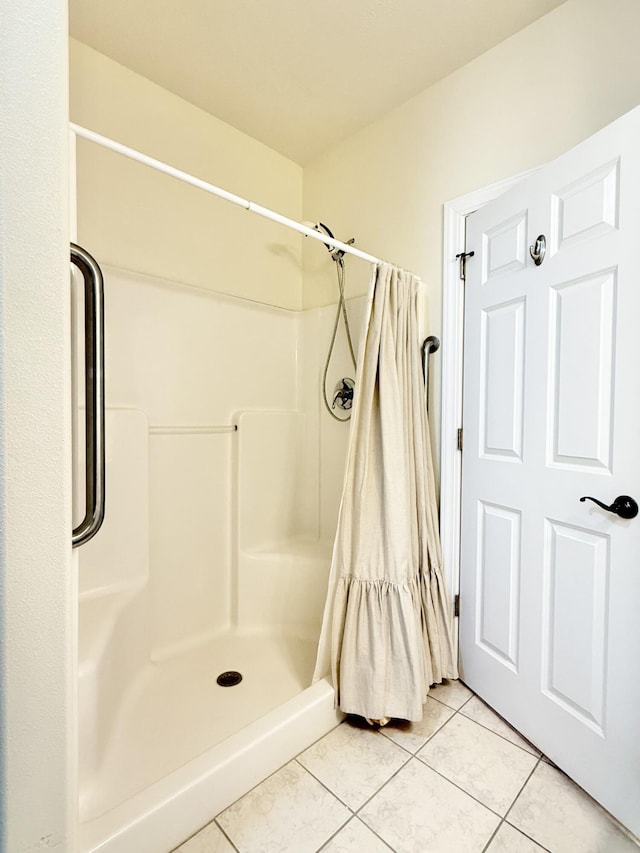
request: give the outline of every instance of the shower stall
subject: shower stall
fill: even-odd
[[[329,417],[322,399],[322,378],[329,386],[355,375],[344,325],[339,323],[327,377],[322,376],[335,320],[335,305],[303,311],[263,303],[229,292],[229,266],[221,270],[219,256],[254,251],[300,275],[302,238],[267,222],[261,229],[249,221],[241,250],[220,217],[234,218],[234,210],[147,168],[81,139],[77,140],[77,239],[98,259],[104,274],[106,363],[106,517],[101,531],[79,550],[79,765],[81,850],[114,853],[171,850],[244,792],[340,721],[328,681],[311,685],[342,479],[348,426]],[[181,205],[198,205],[199,242],[218,216],[215,238],[203,250],[210,280],[194,284],[187,266],[193,248],[174,211],[175,193],[182,193]],[[185,278],[128,260],[126,240],[135,252],[139,241],[148,241],[147,253],[173,239],[185,256]],[[347,301],[355,345],[364,310],[365,296]],[[316,244],[314,264],[335,282],[334,259]],[[108,221],[103,208],[107,198],[116,198],[124,221]],[[82,293],[74,283],[75,326],[82,326]],[[146,181],[150,182],[150,199],[127,196]],[[131,210],[148,230],[135,235]],[[83,465],[77,464],[78,493]],[[237,277],[244,274],[239,255]]]

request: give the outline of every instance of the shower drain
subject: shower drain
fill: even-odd
[[[242,680],[242,674],[236,671],[227,671],[220,674],[217,678],[218,685],[225,687],[230,687],[239,684]]]

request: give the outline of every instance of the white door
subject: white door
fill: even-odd
[[[465,302],[460,634],[463,680],[636,834],[640,831],[640,517],[626,520],[579,498],[592,495],[609,505],[620,494],[640,499],[640,112],[637,108],[467,219],[467,250],[476,253],[467,263]],[[546,238],[546,257],[537,267],[528,249],[542,233]]]

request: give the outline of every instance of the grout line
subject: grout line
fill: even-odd
[[[504,818],[502,818],[485,845],[482,850],[482,853],[486,853],[501,827],[502,827],[505,821]]]
[[[218,826],[217,818],[234,805],[259,787],[269,779],[274,776],[285,767],[294,762],[306,772],[351,812],[352,816],[356,814],[353,808],[345,802],[333,791],[298,760],[306,751],[325,738],[346,722],[345,719],[329,732],[321,736],[308,747],[303,750],[293,758],[286,762],[247,791],[213,817],[211,822],[215,821]],[[407,754],[407,760],[401,765],[404,766],[413,757],[412,753],[395,743],[393,744]],[[384,786],[385,782],[372,796],[373,796]]]
[[[350,824],[356,821],[360,822],[364,826],[384,844],[388,849],[394,853],[393,848],[390,847],[387,842],[359,818],[354,813],[346,823],[337,830],[327,841],[323,843],[321,847],[317,849],[316,853],[321,853],[321,851],[326,850],[327,846]]]
[[[418,751],[424,748],[433,738],[437,734],[443,730],[445,726],[453,720],[455,716],[459,714],[466,705],[476,694],[472,694],[459,708],[453,708],[442,701],[439,703],[453,712],[449,718],[435,731],[428,737],[424,744],[420,747]],[[417,758],[417,751],[415,755]]]
[[[323,735],[287,762],[259,782],[233,802],[238,802],[288,765],[295,763],[349,811],[349,815],[343,824],[317,849],[317,853],[325,849],[354,819],[358,820],[390,850],[393,850],[385,839],[360,817],[360,812],[401,772],[408,766],[412,759],[416,759],[424,766],[475,801],[485,809],[499,818],[499,822],[481,852],[486,853],[503,825],[507,823],[509,827],[520,833],[547,853],[548,848],[507,819],[540,764],[546,762],[543,754],[535,755],[482,723],[461,712],[476,694],[472,693],[458,708],[453,708],[430,694],[431,698],[452,712],[450,717],[437,727],[414,752],[394,740],[380,727],[375,733],[382,735],[405,754],[406,758],[393,774],[384,782],[357,808],[353,808],[332,790],[299,760],[301,756],[319,742],[327,737],[346,721],[345,719],[329,732]],[[459,713],[471,722],[476,724],[536,759],[535,764],[505,813],[501,814],[432,766],[417,754]],[[240,853],[239,849],[218,822],[218,818],[234,803],[224,809],[207,824],[183,842],[180,846],[195,837],[213,822],[236,853]],[[611,820],[611,816],[600,805],[600,810]],[[616,821],[612,821],[621,831],[622,828]]]
[[[345,717],[342,721],[335,726],[328,732],[322,735],[314,741],[307,747],[300,751],[292,760],[296,760],[302,755],[309,750],[314,746],[325,738],[332,734],[346,722],[347,718]]]
[[[519,827],[511,823],[508,819],[509,814],[524,791],[533,775],[538,767],[542,762],[542,756],[541,756],[534,767],[509,808],[505,814],[503,822],[507,822],[509,826],[510,826],[518,831],[530,840],[549,853],[548,848],[544,847],[537,839],[527,833]]]
[[[480,800],[473,794],[463,788],[458,784],[439,771],[435,768],[430,765],[426,760],[422,758],[416,753],[414,757],[424,765],[448,782],[468,796],[472,798],[482,806],[498,816],[501,820],[501,824],[504,820],[504,816],[500,815],[500,813],[496,811],[485,803]],[[476,694],[472,694],[458,709],[453,709],[454,711],[453,715],[435,732],[430,736],[426,742],[418,751],[419,752],[423,749],[426,744],[430,742],[433,737],[444,729],[446,725],[454,719],[456,715],[460,713],[465,706]],[[531,772],[533,773],[538,762],[537,761]],[[476,722],[469,718],[465,717],[465,719],[468,719],[472,722]],[[496,832],[499,827],[500,823],[496,829]],[[490,732],[492,730],[486,729]],[[445,706],[449,708],[451,706]],[[494,734],[498,733],[492,732]],[[516,744],[511,744],[514,746]],[[518,792],[518,797],[520,792]],[[509,741],[506,742],[510,743]]]
[[[506,821],[508,824],[507,817],[508,815],[523,791],[541,761],[541,756],[538,756],[537,761],[518,792],[496,828],[483,849],[482,853],[487,851],[498,832]],[[509,823],[508,825],[520,832],[532,841],[537,844],[539,843],[534,839],[527,835],[516,827]],[[546,848],[541,849],[546,850]]]
[[[550,849],[541,844],[541,842],[530,835],[521,828],[516,826],[510,822],[505,819],[505,823],[510,827],[520,833],[533,843],[537,845],[540,849],[546,853],[554,853]]]
[[[476,694],[473,694],[466,699],[458,708],[454,707],[446,703],[444,700],[438,699],[429,692],[428,697],[433,699],[433,700],[457,713],[459,711],[473,698],[474,698]]]
[[[519,749],[534,758],[538,759],[542,757],[540,751],[532,745],[532,748],[537,751],[534,753],[510,740],[505,736],[477,720],[464,714],[461,715],[466,719],[476,724],[495,735],[501,738],[506,742]],[[522,735],[514,729],[514,733],[522,737]]]
[[[336,730],[338,726],[319,738],[256,785],[233,802],[238,802],[285,767],[294,762],[329,793],[334,798],[348,809],[350,816],[317,851],[321,850],[356,817],[360,819],[359,814],[409,763],[413,759],[417,759],[423,765],[501,819],[499,823],[482,851],[486,850],[498,831],[542,759],[538,757],[533,769],[504,816],[500,814],[439,771],[432,767],[424,760],[417,755],[433,738],[445,728],[476,694],[473,693],[456,709],[432,696],[430,697],[452,712],[451,716],[429,735],[423,744],[419,746],[415,753],[393,740],[379,728],[376,733],[382,735],[406,755],[406,759],[388,779],[383,783],[358,807],[354,809],[332,790],[299,760],[301,756],[319,742]],[[462,714],[465,718],[504,740],[529,755],[530,753],[475,720]],[[212,820],[237,852],[238,850],[216,819],[235,803],[231,803]],[[368,825],[362,821],[387,847],[387,842]],[[347,720],[343,720],[339,725],[344,725]]]
[[[221,825],[217,821],[217,819],[214,819],[214,823],[219,829],[232,847],[235,853],[240,853],[239,849]]]
[[[444,702],[429,694],[433,699],[449,709],[454,710],[454,713],[437,731],[440,731],[455,715],[459,713],[468,720],[478,725],[534,758],[544,758],[540,750],[532,744],[532,748],[536,750],[536,754],[525,748],[511,741],[503,735],[495,731],[477,720],[462,713],[464,708],[473,698],[478,698],[491,713],[495,713],[477,694],[473,694],[457,709],[453,709]],[[515,728],[513,732],[524,740],[526,740]],[[437,733],[435,731],[428,739],[423,746]],[[496,714],[497,717],[501,718]]]
[[[415,756],[418,761],[427,768],[435,773],[447,782],[462,792],[502,820],[504,819],[502,815],[493,808],[480,800],[473,794],[463,788],[458,784],[439,771],[417,756]]]
[[[542,754],[541,759],[543,763],[560,774],[573,786],[579,790],[581,794],[589,800],[592,805],[618,829],[637,846],[640,847],[640,837],[636,836],[613,815],[600,803],[591,796],[581,785],[558,766]]]
[[[389,781],[397,775],[400,771],[414,756],[411,752],[393,741],[392,744],[406,754],[406,758],[393,774],[384,782],[366,799],[364,803],[355,809],[343,800],[336,792],[332,790],[309,769],[304,766],[301,762],[297,762],[330,793],[348,808],[354,816],[374,797],[380,792]]]
[[[425,759],[420,757],[417,753],[413,756],[425,766],[470,797],[487,809],[501,818],[501,824],[506,818],[506,816],[509,812],[541,760],[540,756],[535,756],[525,750],[521,750],[531,757],[537,760],[527,778],[504,816],[488,805],[480,800],[473,794],[466,790],[435,768],[430,765]],[[435,732],[431,735],[423,746],[417,751],[420,752],[433,737],[444,729],[447,724],[451,722],[457,714],[461,712],[464,707],[476,694],[473,694],[459,709],[455,709],[453,715]],[[481,727],[500,737],[497,733],[481,725]],[[513,746],[518,746],[505,739],[507,738],[501,738]],[[476,721],[466,717],[470,722],[476,723]]]
[[[258,782],[252,787],[223,809],[213,818],[216,822],[219,817],[225,812],[250,794],[268,780],[274,776],[287,766],[298,760],[294,757],[286,762],[271,773]]]
[[[332,790],[309,769],[305,765],[298,761],[298,759],[306,750],[300,753],[294,760],[298,762],[300,765],[302,767],[331,794],[339,800],[346,807],[351,811],[354,816],[359,816],[359,814],[372,799],[379,793],[383,790],[385,786],[389,784],[393,778],[399,774],[407,765],[412,759],[417,758],[417,754],[412,752],[404,746],[395,742],[381,731],[382,726],[377,733],[381,735],[391,742],[396,747],[406,754],[406,759],[389,778],[384,781],[362,804],[355,809],[343,800],[336,792]],[[453,712],[450,718],[444,722],[441,726],[428,737],[424,744],[418,747],[418,751],[433,737],[446,726],[447,723],[458,713],[458,709],[454,709],[449,706],[444,706]],[[426,762],[420,762],[426,766]],[[483,802],[479,804],[484,805]],[[465,790],[464,793],[468,793]],[[326,735],[322,737],[326,737]],[[443,776],[443,778],[447,778]],[[322,738],[318,739],[321,740]]]
[[[374,835],[390,850],[394,853],[396,853],[389,843],[375,830],[368,824],[358,816],[355,816],[354,819],[358,820]]]
[[[240,853],[240,851],[229,837],[223,828],[217,822],[216,818],[214,818],[191,835],[179,843],[178,847],[172,849],[171,853],[178,853],[184,845],[188,843],[195,838],[196,838],[209,827],[213,824],[224,836],[236,853]]]
[[[298,759],[312,746],[330,735],[338,726],[319,738],[312,744],[272,773],[235,801],[237,802],[284,767],[294,762],[349,811],[351,816],[318,848],[318,852],[325,849],[330,842],[355,819],[361,820],[360,813],[409,763],[413,759],[417,759],[424,766],[468,796],[500,819],[498,824],[483,849],[483,853],[487,850],[542,759],[541,755],[537,757],[536,763],[504,816],[500,814],[430,765],[416,754],[434,737],[458,714],[476,694],[472,694],[457,709],[432,697],[442,705],[452,712],[451,716],[432,732],[422,745],[414,753],[401,744],[397,743],[380,729],[376,732],[390,741],[406,755],[406,759],[388,779],[383,783],[358,807],[354,809],[332,790]],[[482,724],[462,714],[465,718],[496,735],[529,755],[530,753]],[[238,849],[218,822],[216,817],[213,821],[237,853]],[[385,840],[366,823],[361,821],[383,844],[391,849]],[[537,843],[535,839],[529,839]],[[344,721],[338,725],[343,725]]]
[[[355,814],[353,807],[349,806],[341,797],[328,787],[329,786],[320,779],[310,770],[295,758],[294,761],[309,775],[328,792],[331,796],[337,800],[349,810],[351,814],[348,820]]]
[[[255,790],[261,785],[288,765],[294,762],[304,770],[334,797],[346,807],[353,815],[357,815],[359,811],[389,783],[408,763],[413,758],[417,758],[417,755],[389,738],[394,745],[400,749],[407,755],[407,759],[403,763],[362,805],[356,811],[339,797],[298,760],[306,751],[310,749],[316,744],[331,734],[340,726],[346,724],[346,718],[344,720],[328,732],[317,739],[293,758],[286,762],[247,791],[213,817],[211,822],[215,822],[218,827],[223,831],[218,822],[217,818],[234,805]],[[458,709],[453,708],[445,703],[435,700],[453,712],[450,718],[437,729],[418,750],[422,749],[430,739],[443,729],[446,725],[475,695],[472,693]],[[426,762],[421,762],[427,766]],[[382,734],[379,730],[378,733]],[[381,736],[386,737],[386,735]]]
[[[481,697],[476,694],[475,698],[477,698],[488,711],[495,716],[509,728],[512,732],[518,736],[524,741],[535,751],[536,757],[545,757],[540,749],[530,741],[504,717],[503,717],[496,711]],[[468,719],[472,719],[480,725],[484,724],[472,718]],[[499,734],[497,731],[493,733]],[[519,744],[513,744],[517,746]],[[519,747],[523,749],[525,747]]]
[[[415,756],[405,750],[404,750],[407,754],[407,758],[399,768],[369,797],[367,799],[354,813],[357,815],[367,806],[369,802],[383,790],[408,764]]]
[[[382,735],[385,739],[389,741],[396,747],[406,753],[413,758],[414,754],[411,750],[395,741],[387,735],[386,735],[378,728],[378,734]]]
[[[229,808],[230,808],[256,789],[261,785],[288,765],[294,762],[298,763],[302,767],[304,766],[298,762],[298,758],[305,752],[317,743],[322,740],[337,729],[344,721],[344,720],[328,732],[317,739],[309,746],[292,758],[288,760],[282,765],[259,781],[252,787],[227,806],[212,819],[215,820]]]
[[[521,795],[529,781],[539,765],[542,759],[538,758],[533,768],[527,777],[527,778],[521,787],[504,816],[505,820],[507,819],[509,815],[515,804]]]
[[[424,742],[419,745],[414,752],[396,741],[389,735],[381,731],[381,732],[387,739],[392,741],[396,745],[401,747],[414,756],[439,732],[440,732],[455,714],[455,712],[451,716],[439,725],[430,735],[426,736]]]
[[[354,818],[353,812],[351,813],[344,823],[343,822],[333,834],[317,849],[317,853],[321,850],[325,848],[340,832],[342,832]]]
[[[473,697],[471,695],[458,710],[438,700],[433,699],[447,709],[452,712],[450,716],[437,727],[431,734],[427,736],[422,744],[413,752],[405,746],[397,742],[382,730],[387,727],[381,727],[378,731],[398,746],[410,753],[411,757],[417,757],[417,753],[425,747],[427,743],[446,726]]]
[[[316,853],[321,853],[321,851],[326,849],[327,845],[344,829],[355,819],[355,815],[351,815],[345,824],[341,825],[321,846],[321,847],[317,849]]]

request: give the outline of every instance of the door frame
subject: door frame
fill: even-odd
[[[453,602],[460,589],[460,550],[462,471],[461,453],[458,449],[458,431],[462,426],[463,378],[464,284],[459,275],[459,263],[455,256],[465,250],[466,217],[509,190],[542,168],[539,166],[474,191],[444,203],[443,243],[442,311],[441,435],[440,475],[440,531],[444,574]],[[455,617],[454,639],[456,657],[459,649],[459,619]]]

